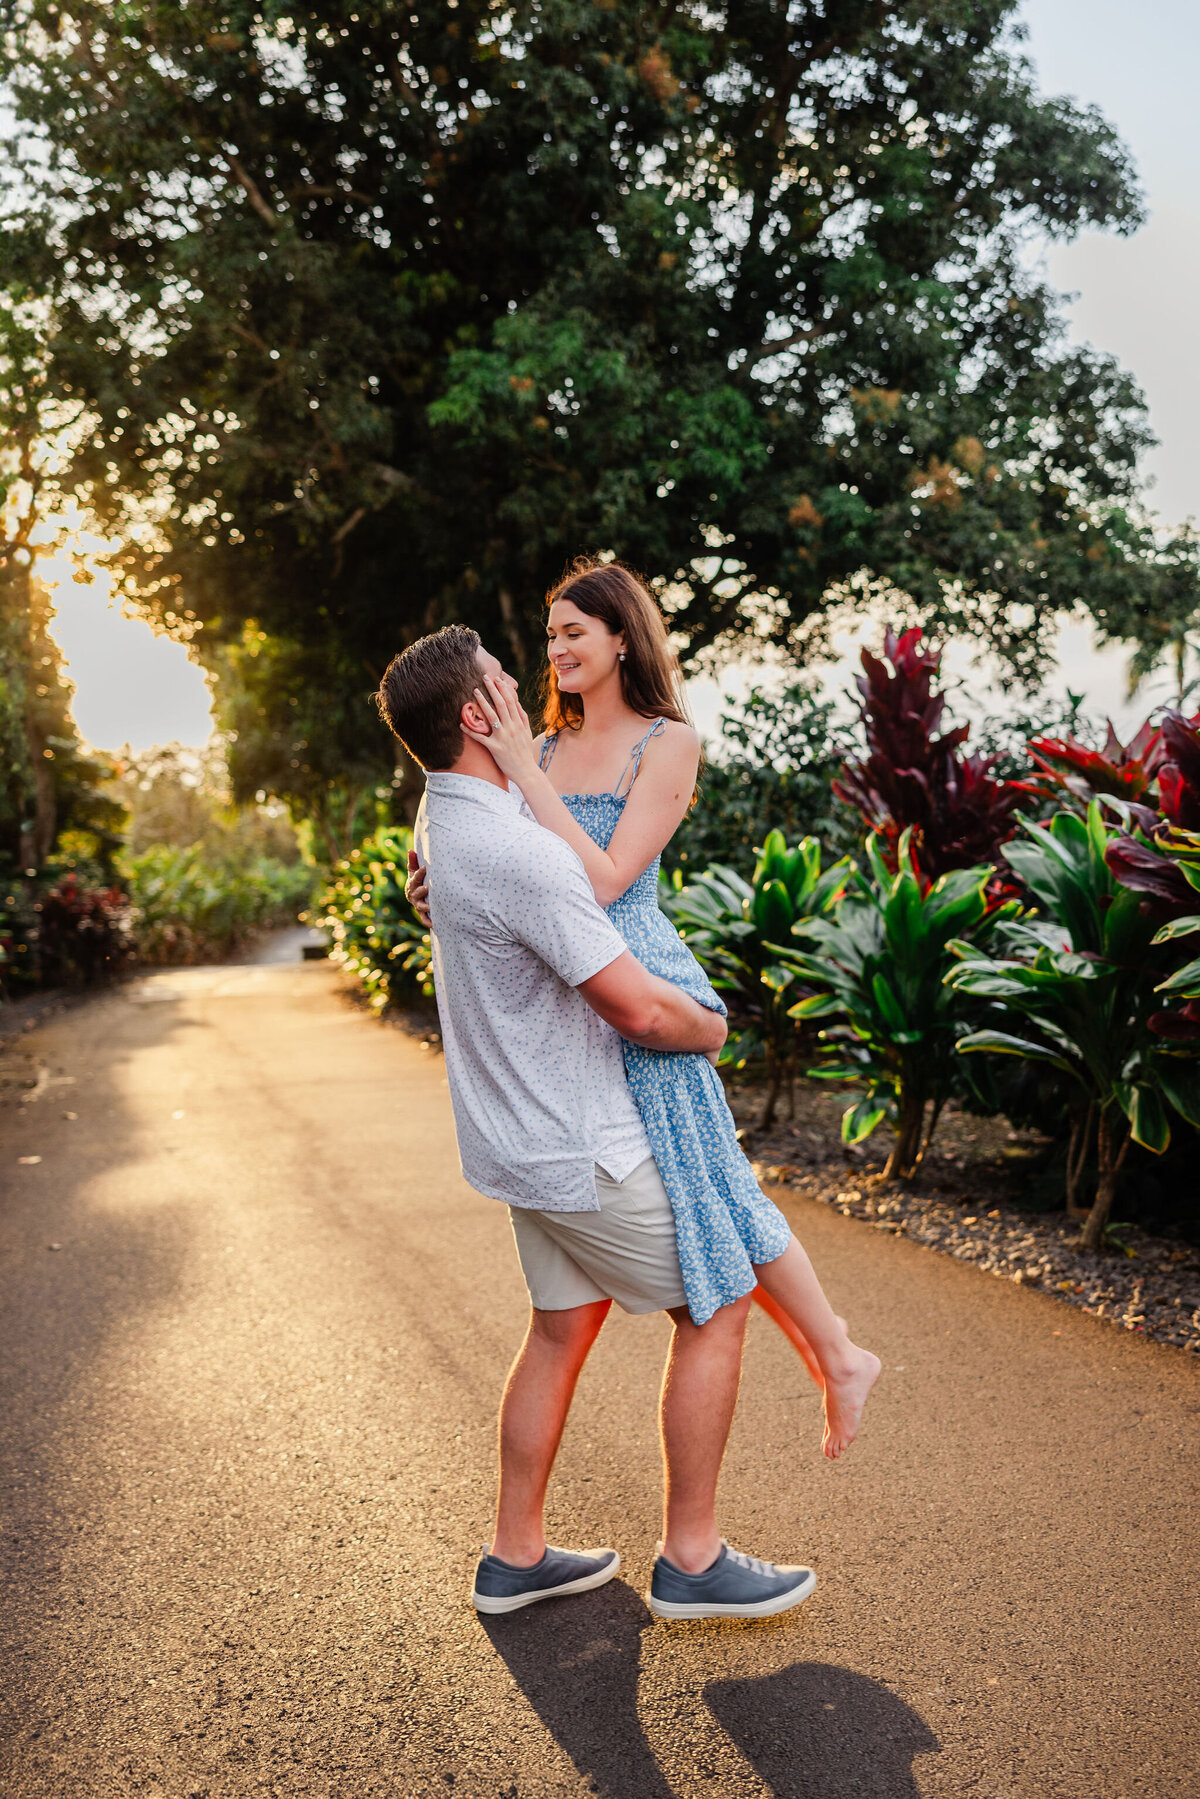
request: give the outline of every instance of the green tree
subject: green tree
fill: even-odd
[[[1022,255],[1029,233],[1134,227],[1142,216],[1124,151],[1097,112],[1038,97],[1014,32],[1015,0],[744,0],[723,6],[556,0],[248,4],[248,0],[14,0],[0,64],[19,122],[4,254],[53,305],[56,392],[89,409],[76,473],[103,520],[125,531],[128,579],[162,624],[199,623],[206,660],[260,630],[339,686],[356,758],[385,773],[388,747],[364,698],[397,645],[449,617],[476,624],[519,671],[534,666],[542,591],[579,548],[612,549],[659,578],[683,643],[693,650],[751,633],[787,645],[845,583],[891,584],[930,617],[975,625],[1019,666],[1033,663],[1056,611],[1082,599],[1102,621],[1153,607],[1163,571],[1136,506],[1135,461],[1149,437],[1137,389],[1111,359],[1064,344],[1057,301]],[[271,733],[289,736],[292,691],[258,688]],[[304,805],[309,775],[289,753],[275,778]]]
[[[48,595],[36,576],[35,549],[39,532],[52,518],[58,495],[58,470],[64,453],[57,439],[71,427],[70,411],[54,403],[51,393],[40,309],[18,292],[0,293],[0,879],[10,889],[15,875],[36,876],[51,859],[61,833],[70,832],[87,860],[108,874],[123,814],[102,789],[109,773],[107,762],[86,752],[69,711],[74,690],[62,671],[60,652],[49,631],[52,611]]]

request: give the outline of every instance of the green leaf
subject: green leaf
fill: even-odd
[[[793,922],[793,910],[786,886],[780,879],[770,879],[756,892],[753,903],[753,918],[760,940],[779,943],[791,934]]]
[[[1013,1055],[1033,1061],[1043,1062],[1074,1075],[1077,1071],[1071,1062],[1061,1055],[1041,1044],[996,1030],[989,1029],[971,1033],[959,1040],[956,1046],[958,1053],[986,1051]]]
[[[1200,997],[1200,959],[1195,959],[1177,971],[1165,981],[1155,987],[1155,992],[1177,995],[1184,997]]]
[[[1195,1063],[1188,1063],[1162,1055],[1155,1061],[1155,1075],[1159,1087],[1170,1104],[1189,1123],[1200,1130],[1200,1070]]]
[[[1200,915],[1193,915],[1174,920],[1162,926],[1151,939],[1152,944],[1156,945],[1177,940],[1182,937],[1200,932]]]
[[[1155,1154],[1163,1154],[1170,1143],[1170,1125],[1159,1094],[1153,1087],[1140,1084],[1134,1087],[1129,1111],[1131,1134],[1134,1140]]]
[[[865,1140],[888,1115],[888,1108],[868,1097],[860,1100],[843,1115],[841,1131],[843,1142],[851,1147]]]
[[[756,889],[771,881],[783,881],[786,874],[788,855],[786,841],[781,831],[773,829],[765,837],[754,874],[753,883]]]
[[[877,973],[872,982],[872,992],[885,1024],[893,1031],[904,1031],[908,1026],[909,1022],[884,973]]]
[[[802,1022],[810,1019],[831,1016],[843,1010],[842,1002],[833,993],[821,993],[809,997],[792,1006],[788,1012],[788,1017]]]

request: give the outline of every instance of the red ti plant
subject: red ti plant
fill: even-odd
[[[1153,831],[1162,817],[1174,825],[1196,830],[1200,823],[1200,713],[1189,719],[1177,710],[1167,710],[1156,728],[1148,719],[1129,742],[1123,745],[1109,722],[1104,748],[1096,751],[1072,738],[1033,738],[1028,749],[1040,772],[1034,780],[1014,784],[1040,798],[1061,802],[1065,790],[1085,809],[1092,799],[1114,798],[1125,803],[1130,819],[1147,832]]]
[[[1158,771],[1159,809],[1170,825],[1189,831],[1200,830],[1200,712],[1189,719],[1177,710],[1168,710],[1163,716],[1159,733],[1166,753]]]
[[[864,760],[846,762],[832,786],[836,795],[859,810],[869,828],[880,836],[888,865],[896,869],[900,837],[908,829],[917,866],[925,887],[951,870],[996,863],[1000,846],[1013,836],[1022,795],[1017,785],[994,777],[995,756],[963,754],[969,727],[963,726],[940,732],[946,698],[934,690],[942,653],[921,647],[922,629],[914,626],[898,638],[890,628],[885,635],[884,658],[862,651],[863,676],[856,677],[868,753]],[[991,900],[1002,898],[999,881]]]

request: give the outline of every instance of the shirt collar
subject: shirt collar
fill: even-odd
[[[478,777],[444,771],[433,771],[426,774],[426,789],[430,797],[463,800],[474,803],[487,810],[499,813],[520,812],[521,796],[515,788],[506,790]]]

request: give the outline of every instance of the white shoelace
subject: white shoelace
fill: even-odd
[[[728,1558],[744,1569],[757,1575],[769,1577],[776,1572],[774,1565],[744,1553],[733,1550],[731,1546],[723,1540]]]

